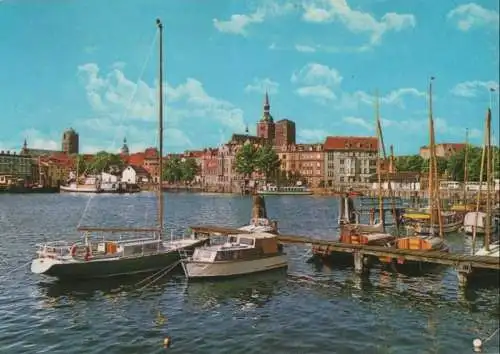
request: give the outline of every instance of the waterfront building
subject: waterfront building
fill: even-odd
[[[442,143],[435,145],[436,156],[439,157],[448,158],[457,153],[458,153],[466,147],[466,144],[462,143]],[[419,153],[422,158],[427,159],[430,157],[430,150],[428,146],[421,146]]]
[[[34,167],[33,159],[29,156],[16,154],[16,152],[6,151],[0,151],[0,184],[5,185],[13,183],[16,184],[20,181],[24,183],[30,183],[36,179],[38,172]]]
[[[328,136],[324,143],[324,155],[325,161],[324,166],[325,182],[327,187],[331,187],[338,183],[363,182],[369,182],[371,175],[376,174],[377,162],[378,139],[374,137],[332,136]]]
[[[202,157],[202,169],[201,173],[202,177],[202,184],[208,186],[214,186],[217,184],[218,176],[218,149],[210,148],[206,148],[208,149],[204,149]]]
[[[121,181],[123,181],[132,184],[145,184],[149,183],[151,179],[149,172],[141,166],[128,165],[122,172]]]
[[[308,186],[314,187],[318,187],[324,184],[324,164],[325,162],[323,144],[319,143],[313,144],[294,144],[277,147],[277,152],[281,162],[281,169],[289,173],[299,173],[305,180]]]

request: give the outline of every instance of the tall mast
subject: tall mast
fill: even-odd
[[[376,123],[375,121],[376,126],[377,148],[377,168],[378,190],[379,212],[379,219],[382,223],[383,232],[385,232],[385,216],[384,212],[382,192],[381,179],[381,147],[380,149],[382,143],[381,139],[381,135],[379,123],[379,99],[378,90],[376,90],[375,95],[375,113]],[[390,181],[387,182],[390,184]]]
[[[492,159],[491,152],[492,154],[491,139],[491,110],[492,109],[488,108],[486,123],[486,129],[487,133],[486,137],[486,141],[487,169],[487,178],[486,176],[487,184],[486,212],[485,232],[484,247],[486,251],[489,251],[489,245],[491,237],[491,186],[493,181],[492,176]]]
[[[434,197],[433,164],[434,149],[433,132],[432,104],[432,81],[435,77],[431,77],[430,79],[428,91],[429,107],[429,151],[430,153],[428,165],[429,170],[428,177],[428,195],[429,199],[430,219],[430,231],[433,235],[434,215],[435,215],[434,211],[435,207],[434,202]]]
[[[465,142],[465,149],[464,166],[463,193],[463,197],[464,207],[467,208],[467,191],[468,171],[468,135],[469,131],[467,127],[466,129]]]
[[[158,193],[158,219],[159,237],[161,238],[163,231],[163,200],[162,183],[163,161],[163,93],[163,26],[160,19],[157,19],[156,22],[159,32],[159,100],[159,130],[158,134],[159,146],[158,165],[159,171],[159,185],[157,193]]]

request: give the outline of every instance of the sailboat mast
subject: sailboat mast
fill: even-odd
[[[491,139],[491,110],[489,107],[488,110],[486,124],[486,129],[487,133],[486,140],[487,169],[487,178],[486,176],[487,184],[487,188],[486,211],[485,232],[484,247],[486,251],[489,251],[489,246],[491,235],[491,186],[493,181],[492,176],[492,159],[491,152],[492,154]]]
[[[428,91],[429,101],[429,151],[430,153],[428,165],[428,192],[430,215],[430,230],[433,234],[434,216],[434,210],[435,206],[434,204],[434,200],[433,161],[434,151],[433,130],[432,107],[432,84],[433,76],[430,79]]]
[[[160,19],[157,19],[156,22],[159,32],[159,112],[159,130],[158,134],[159,146],[158,165],[159,171],[159,184],[157,194],[158,192],[158,220],[159,236],[162,237],[163,227],[163,207],[164,209],[162,186],[163,160],[163,26]]]
[[[384,212],[382,192],[381,179],[381,148],[380,148],[382,144],[379,123],[379,99],[378,90],[376,90],[375,95],[375,113],[376,123],[375,121],[376,126],[377,148],[377,168],[378,190],[379,212],[379,219],[382,223],[383,232],[385,232],[385,217]]]
[[[468,135],[469,131],[466,127],[465,146],[464,169],[463,190],[463,197],[464,207],[467,208],[467,191],[468,171],[468,143]]]

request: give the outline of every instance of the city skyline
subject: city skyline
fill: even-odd
[[[132,152],[156,145],[156,95],[155,82],[157,62],[155,51],[145,68],[141,83],[136,85],[152,44],[155,29],[154,18],[161,18],[165,27],[166,82],[166,113],[165,150],[171,152],[214,147],[229,140],[232,133],[244,133],[247,124],[252,135],[261,116],[265,90],[269,92],[272,116],[277,120],[286,118],[297,122],[297,143],[323,142],[328,135],[374,135],[373,94],[379,91],[385,143],[394,145],[396,155],[417,154],[420,147],[428,143],[426,94],[429,76],[436,76],[434,87],[434,112],[437,142],[463,142],[468,127],[470,143],[482,143],[484,118],[490,100],[489,89],[496,88],[493,98],[493,125],[498,144],[498,4],[490,1],[422,2],[403,4],[394,0],[374,1],[257,1],[250,4],[226,0],[215,3],[147,1],[123,1],[119,3],[83,2],[45,2],[4,0],[0,5],[0,28],[5,35],[0,54],[5,70],[0,71],[0,81],[8,84],[0,95],[2,126],[0,130],[0,150],[20,150],[26,137],[30,148],[60,149],[62,132],[71,126],[79,132],[81,152],[118,151],[125,136]],[[130,109],[125,109],[134,91],[136,96]]]

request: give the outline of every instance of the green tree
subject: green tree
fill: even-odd
[[[399,171],[420,172],[422,171],[422,167],[425,161],[420,155],[412,155],[408,156],[400,156],[396,158],[396,169]]]
[[[246,178],[249,178],[256,168],[256,164],[257,150],[252,144],[248,143],[242,146],[237,152],[235,158],[235,170]]]
[[[162,178],[164,181],[168,181],[170,183],[178,182],[182,181],[183,174],[182,163],[179,157],[175,156],[167,160],[165,164],[163,169]]]
[[[182,181],[186,182],[184,183],[189,183],[193,181],[197,175],[199,171],[199,167],[195,159],[191,158],[187,158],[181,163],[180,167],[181,171],[181,175]]]
[[[445,158],[441,157],[436,157],[436,162],[438,174],[441,175],[447,170],[447,161]],[[429,163],[430,159],[425,159],[422,164],[420,172],[424,173],[428,173],[429,171]]]
[[[78,169],[78,171],[77,171],[79,176],[85,173],[87,169],[87,164],[85,160],[84,159],[83,155],[75,155],[75,170]]]
[[[96,153],[94,157],[90,163],[87,170],[94,173],[109,172],[113,169],[120,170],[123,168],[123,162],[120,156],[116,154],[112,154],[104,151],[99,151],[101,152]]]
[[[280,170],[281,162],[277,154],[271,145],[266,144],[258,149],[255,155],[255,167],[265,175],[266,181],[272,176],[277,177],[277,174]]]

